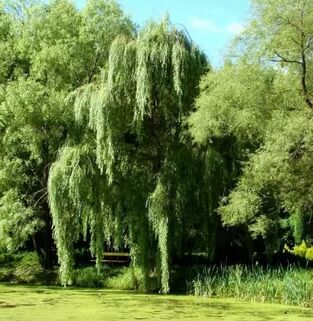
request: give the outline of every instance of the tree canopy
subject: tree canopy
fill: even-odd
[[[196,141],[203,143],[222,137],[232,136],[240,147],[237,155],[243,164],[235,186],[221,201],[219,209],[224,225],[246,225],[254,237],[261,236],[268,240],[269,252],[277,251],[292,233],[296,244],[304,238],[311,238],[310,227],[312,206],[311,201],[310,167],[311,159],[311,125],[312,111],[310,70],[312,62],[311,56],[313,31],[312,26],[312,2],[303,0],[296,3],[289,1],[252,1],[253,16],[246,30],[236,41],[237,57],[241,55],[241,60],[237,58],[235,64],[230,63],[214,75],[207,75],[203,81],[203,89],[198,99],[197,110],[189,119],[192,133]]]
[[[152,277],[157,277],[160,292],[170,292],[172,268],[200,256],[208,263],[224,263],[253,262],[257,257],[268,263],[275,255],[282,259],[284,248],[293,254],[300,245],[312,246],[312,164],[313,138],[312,108],[313,102],[312,70],[313,30],[313,2],[308,0],[251,0],[251,16],[244,31],[234,40],[224,65],[214,70],[201,50],[193,41],[186,30],[165,16],[161,21],[150,21],[141,27],[137,27],[114,0],[89,0],[84,8],[78,10],[70,0],[36,1],[0,1],[0,210],[0,251],[16,252],[21,249],[36,250],[46,268],[58,263],[63,285],[71,284],[77,250],[83,246],[94,259],[100,270],[104,249],[129,251],[132,265],[143,269],[147,290]]]
[[[108,1],[90,1],[84,10],[79,12],[70,1],[60,0],[45,4],[38,1],[29,2],[13,1],[8,4],[1,3],[1,56],[5,58],[2,62],[0,82],[0,120],[1,172],[0,195],[4,218],[9,208],[11,224],[22,224],[23,233],[19,234],[19,243],[23,244],[36,230],[34,243],[43,260],[52,255],[47,253],[53,246],[51,230],[52,225],[47,196],[47,183],[51,164],[55,161],[59,148],[66,142],[69,135],[76,128],[73,119],[74,112],[66,101],[66,97],[74,90],[84,85],[100,75],[100,69],[107,63],[109,46],[114,37],[123,33],[128,36],[134,32],[134,27],[115,2]],[[11,228],[5,228],[1,237],[10,239]],[[20,218],[24,208],[26,215],[25,219]],[[13,210],[17,206],[17,211]]]

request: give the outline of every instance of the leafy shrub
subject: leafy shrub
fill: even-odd
[[[10,263],[14,261],[14,257],[8,253],[7,253],[3,252],[5,253],[0,253],[0,263],[1,265],[5,265]]]
[[[120,270],[119,274],[110,278],[108,278],[105,284],[107,288],[123,290],[141,290],[141,291],[145,290],[144,276],[142,271],[140,268],[128,267],[129,268],[124,268]]]
[[[301,241],[303,242],[299,245],[295,245],[293,249],[290,249],[286,244],[284,248],[284,249],[288,252],[297,256],[303,257],[304,258],[308,261],[313,261],[313,248],[312,246],[308,246],[305,241]]]
[[[14,276],[14,269],[13,271],[12,267],[1,267],[0,270],[0,282],[7,282],[11,281]]]
[[[81,268],[74,271],[73,276],[73,285],[78,287],[82,287],[95,288],[103,287],[104,283],[103,279],[104,279],[103,273],[96,271],[98,270],[94,267],[88,267],[84,268]]]
[[[307,249],[306,254],[306,259],[310,261],[313,261],[313,247],[311,247]]]
[[[38,255],[34,252],[27,252],[17,264],[14,271],[14,276],[18,282],[27,283],[39,283],[39,282],[42,278],[44,271],[40,264],[40,261]]]

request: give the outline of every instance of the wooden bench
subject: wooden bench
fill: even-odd
[[[130,253],[122,252],[104,252],[103,254],[104,256],[104,260],[103,258],[102,262],[111,263],[128,263],[130,255],[128,254]],[[105,259],[106,256],[109,259]]]
[[[108,263],[114,263],[125,264],[129,262],[130,254],[126,252],[104,252],[103,254],[103,258],[101,261],[101,262]],[[96,260],[92,260],[93,262]]]

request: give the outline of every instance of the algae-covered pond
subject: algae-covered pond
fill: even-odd
[[[78,321],[145,320],[203,320],[254,321],[258,320],[271,321],[298,321],[313,320],[313,309],[292,307],[274,304],[243,303],[230,299],[212,299],[188,296],[163,295],[150,295],[126,292],[120,292],[104,290],[88,290],[25,286],[0,285],[0,321]]]

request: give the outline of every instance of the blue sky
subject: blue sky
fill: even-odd
[[[234,36],[243,29],[249,12],[249,0],[117,0],[124,10],[133,20],[136,24],[143,25],[148,19],[160,19],[166,12],[169,13],[171,20],[173,24],[183,24],[187,29],[191,37],[201,48],[206,54],[213,65],[218,67],[222,64],[225,51],[229,43]],[[77,5],[80,7],[84,6],[85,0],[76,0]]]

